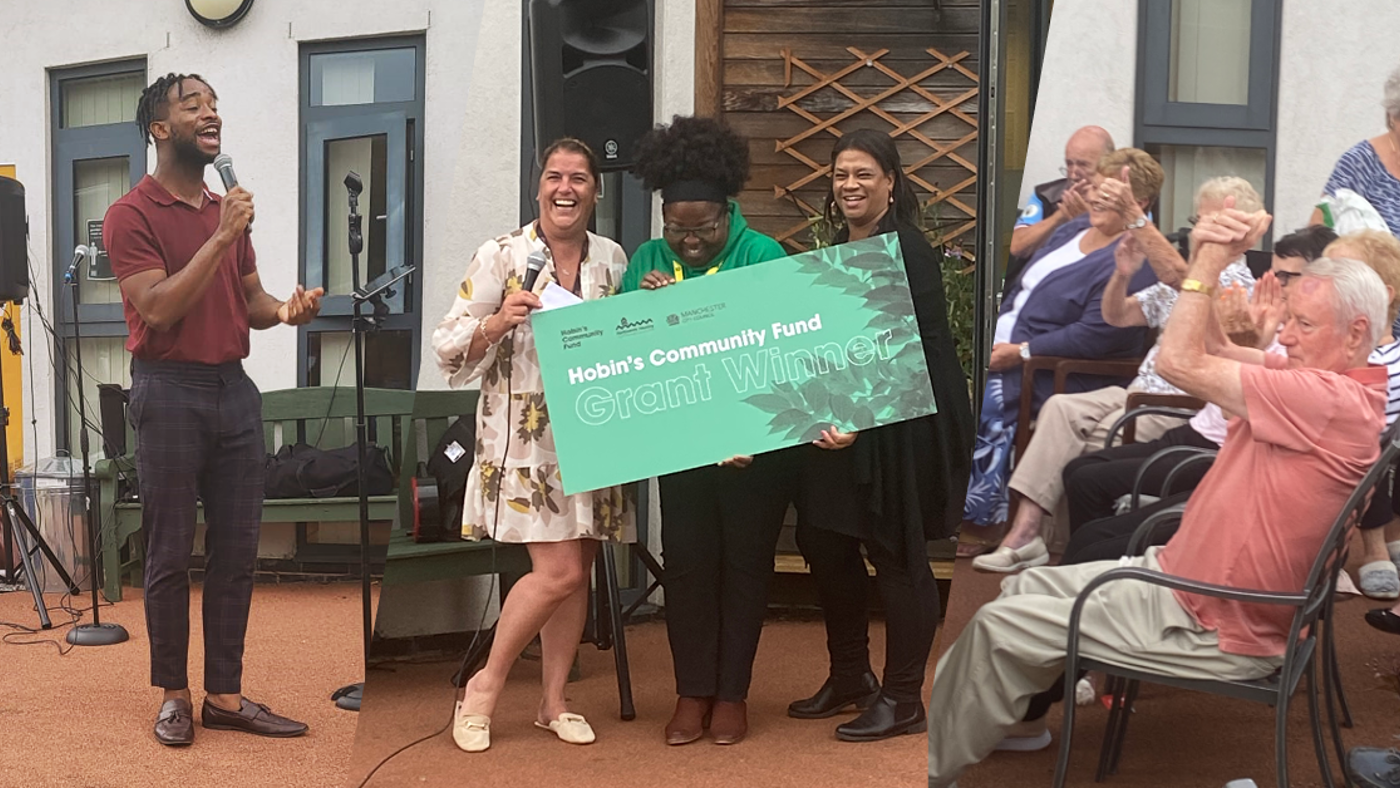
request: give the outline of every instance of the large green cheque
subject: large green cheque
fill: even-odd
[[[655,291],[642,291],[535,313],[531,318],[565,494],[573,494],[816,440],[825,427],[854,432],[937,412],[897,235],[892,233],[681,282]]]

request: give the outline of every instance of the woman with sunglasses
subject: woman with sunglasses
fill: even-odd
[[[786,453],[777,452],[758,457],[736,457],[722,463],[660,477],[661,533],[666,576],[667,627],[679,697],[674,714],[664,729],[668,745],[682,745],[701,739],[707,726],[715,744],[737,744],[747,733],[746,698],[766,608],[768,584],[788,499],[773,491]],[[749,227],[734,199],[747,179],[749,161],[746,140],[712,118],[676,116],[670,126],[658,126],[638,142],[636,172],[648,189],[662,192],[663,236],[638,247],[622,280],[621,291],[653,290],[786,256],[781,244]]]

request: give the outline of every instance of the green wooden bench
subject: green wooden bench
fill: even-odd
[[[386,589],[407,584],[466,577],[500,575],[500,594],[503,599],[515,579],[529,572],[531,565],[527,549],[521,544],[498,543],[488,539],[477,541],[450,539],[440,542],[415,543],[411,536],[412,504],[408,486],[401,483],[399,520],[392,532],[383,582]],[[590,609],[592,624],[584,639],[602,650],[612,650],[617,673],[621,719],[628,720],[636,718],[623,625],[624,619],[617,588],[617,569],[612,546],[604,544],[600,551]],[[402,446],[403,468],[415,468],[419,458],[432,451],[455,418],[474,418],[479,394],[474,391],[419,391],[413,410],[413,431]],[[495,625],[464,658],[453,681],[459,687],[489,652]]]
[[[354,387],[317,387],[275,391],[263,393],[262,414],[267,451],[274,454],[282,445],[302,441],[325,449],[355,444],[356,397]],[[123,573],[131,573],[134,586],[141,584],[142,539],[131,539],[141,531],[142,511],[140,501],[118,501],[119,479],[126,479],[135,490],[134,440],[129,438],[127,455],[97,462],[93,473],[99,486],[104,596],[110,601],[121,600]],[[412,416],[417,393],[408,390],[366,389],[365,410],[373,441],[390,449],[390,464],[402,489],[408,477],[398,472],[403,467],[411,476],[414,465],[401,463],[402,454],[391,447],[403,446],[403,438],[412,432]],[[319,499],[268,499],[263,504],[262,523],[282,523],[359,521],[359,505],[356,496]],[[397,492],[369,498],[370,521],[393,521],[404,503]],[[130,560],[121,561],[121,548],[130,542]],[[203,507],[199,506],[198,522],[204,522]]]
[[[454,539],[438,542],[413,542],[411,531],[413,515],[410,487],[402,483],[399,489],[398,518],[392,532],[383,582],[385,586],[494,574],[502,574],[509,578],[525,574],[531,569],[528,553],[523,545],[494,543],[490,540],[472,541]],[[421,458],[426,459],[450,425],[458,418],[474,418],[479,395],[477,391],[424,390],[418,392],[412,411],[413,429],[402,437],[401,452],[403,467],[412,473]]]

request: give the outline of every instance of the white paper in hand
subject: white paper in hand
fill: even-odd
[[[541,310],[547,310],[570,306],[583,302],[580,298],[554,282],[549,282],[540,295],[542,305]]]

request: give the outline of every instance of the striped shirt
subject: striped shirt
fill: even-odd
[[[1385,409],[1386,425],[1392,424],[1400,413],[1400,339],[1389,344],[1380,346],[1373,350],[1368,359],[1371,364],[1382,365],[1386,367],[1388,376],[1387,391],[1387,397]]]
[[[1324,188],[1326,195],[1335,195],[1336,189],[1347,188],[1364,198],[1376,209],[1393,234],[1400,236],[1400,181],[1386,169],[1374,147],[1366,139],[1342,154]]]

